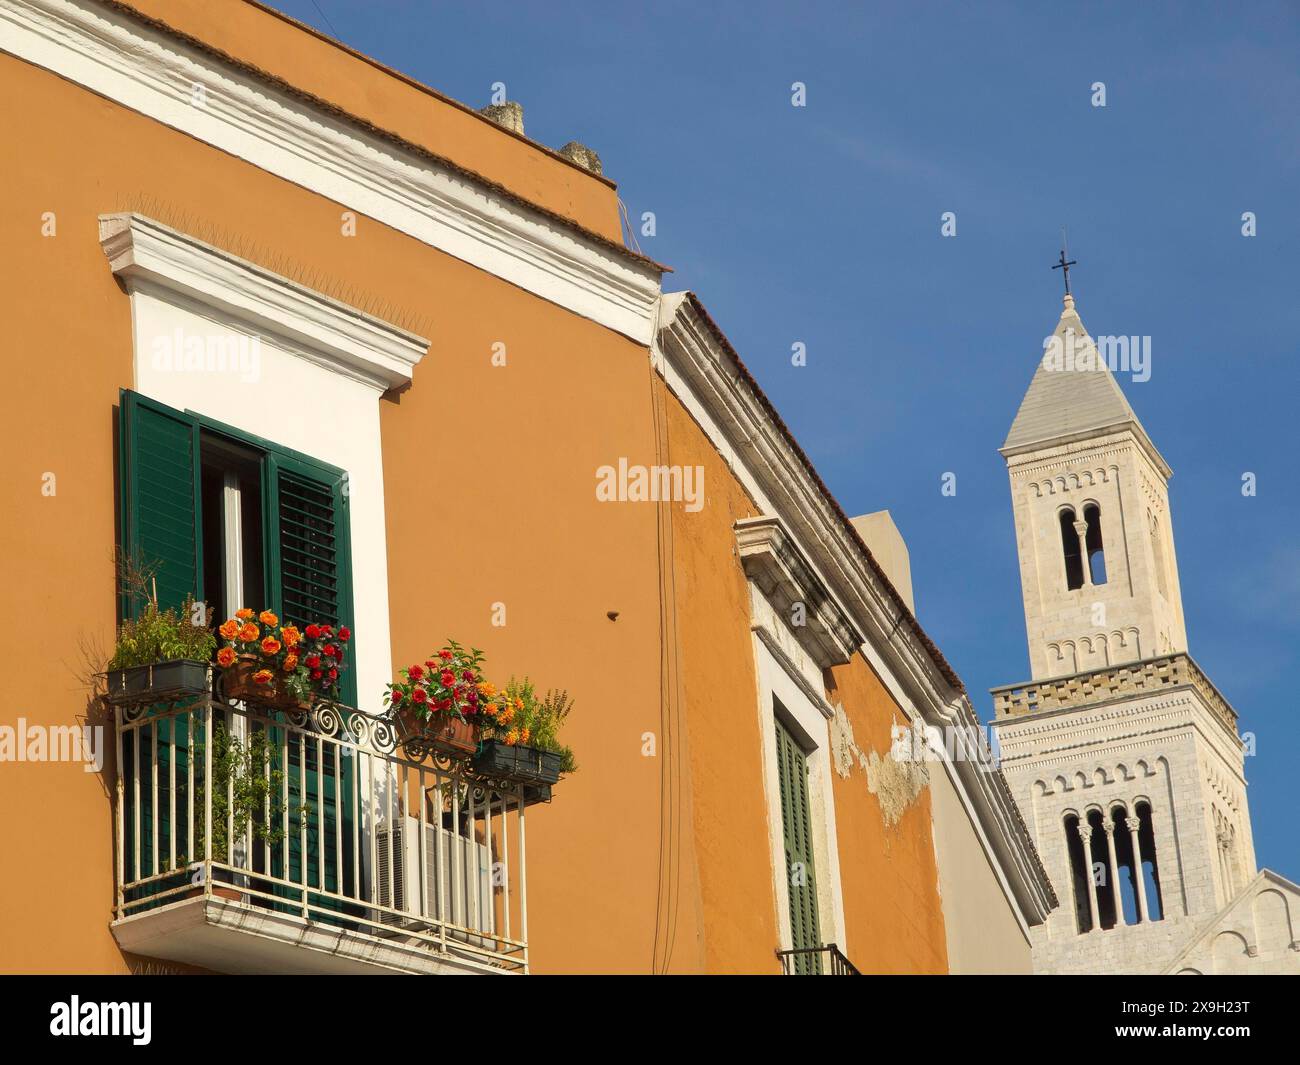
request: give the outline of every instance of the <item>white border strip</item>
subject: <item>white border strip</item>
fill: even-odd
[[[179,42],[171,36],[87,0],[0,0],[0,50],[53,72],[122,105],[389,226],[551,302],[645,344],[650,342],[659,290],[659,271],[650,265],[633,262],[447,168],[386,141]]]

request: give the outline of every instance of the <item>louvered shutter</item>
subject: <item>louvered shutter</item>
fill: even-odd
[[[159,607],[179,607],[187,595],[200,596],[203,581],[199,481],[199,426],[193,418],[128,390],[122,390],[120,408],[121,543],[125,554],[137,564],[154,569]],[[123,603],[123,615],[134,616],[144,603],[138,600]]]
[[[821,946],[817,911],[806,756],[790,732],[778,717],[776,724],[777,758],[792,942],[793,949],[815,948]],[[821,973],[821,961],[819,955],[801,955],[794,959],[794,971],[800,974]]]
[[[278,596],[277,608],[283,619],[303,627],[312,622],[353,626],[351,586],[350,541],[346,476],[275,451],[268,455],[268,498],[266,511],[270,517],[271,587]],[[344,672],[341,693],[345,702],[356,705],[355,671],[356,637],[348,647],[348,669]]]

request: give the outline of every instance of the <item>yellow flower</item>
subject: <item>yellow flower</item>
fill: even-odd
[[[286,626],[282,629],[281,633],[285,646],[291,648],[297,646],[301,639],[301,632],[294,626]]]
[[[286,673],[290,673],[297,669],[298,661],[298,655],[294,653],[290,653],[285,657],[283,669]]]
[[[523,743],[526,744],[529,742],[530,736],[530,731],[528,728],[524,728],[520,734],[520,738]]]
[[[505,737],[505,743],[508,745],[514,745],[518,742],[519,734],[517,730],[510,730]]]
[[[514,701],[514,706],[516,710],[524,710],[524,703],[521,697],[515,697]]]
[[[497,693],[495,687],[491,682],[483,681],[477,685],[478,692],[483,696],[490,699]]]
[[[221,649],[217,655],[217,662],[223,668],[228,668],[233,664],[236,658],[236,654],[233,648],[227,647]]]
[[[236,619],[229,619],[220,626],[218,631],[222,638],[229,640],[234,640],[239,631],[240,626]]]
[[[260,634],[260,630],[256,624],[252,622],[246,622],[240,629],[238,633],[238,639],[242,642],[253,642],[257,640]]]
[[[272,626],[278,625],[279,621],[278,617],[272,612],[268,610],[264,610],[259,616],[259,620],[265,625]]]
[[[269,685],[272,678],[272,672],[267,669],[263,669],[256,672],[252,678],[255,683],[261,685]]]
[[[278,653],[281,649],[281,642],[269,636],[261,641],[261,649],[264,655],[272,656]]]

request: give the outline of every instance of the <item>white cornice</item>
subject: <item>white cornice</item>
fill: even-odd
[[[918,713],[930,725],[972,728],[980,724],[967,696],[950,684],[928,649],[910,626],[903,609],[847,531],[841,519],[707,322],[686,293],[671,293],[662,298],[654,362],[673,391],[696,418],[763,513],[779,517],[836,604],[865,638],[860,649],[906,714]],[[980,836],[1029,924],[1040,924],[1054,904],[1053,891],[1005,780],[991,763],[964,759],[952,765],[959,792],[972,809],[980,827]]]
[[[791,631],[820,668],[849,663],[863,639],[844,610],[836,604],[796,543],[776,516],[761,516],[736,522],[736,536],[740,559],[746,573],[790,625]],[[800,605],[804,611],[801,623],[790,623],[791,614]]]
[[[88,0],[0,0],[0,49],[386,225],[558,305],[648,346],[659,289],[659,271],[501,194],[488,184],[382,138],[356,123],[296,97],[123,14]]]
[[[428,349],[428,340],[136,213],[100,216],[100,241],[112,269],[131,292],[144,291],[207,308],[213,314],[277,341],[294,353],[383,391],[410,383],[413,370]]]

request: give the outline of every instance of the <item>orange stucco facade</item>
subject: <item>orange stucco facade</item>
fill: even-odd
[[[530,674],[542,688],[567,688],[577,704],[568,734],[581,768],[528,816],[530,955],[534,972],[775,972],[779,937],[749,587],[735,547],[735,521],[758,514],[754,500],[650,362],[648,347],[363,216],[353,237],[340,235],[341,205],[9,55],[0,55],[0,94],[25,121],[24,137],[0,145],[6,386],[0,399],[6,459],[0,470],[7,515],[0,536],[5,575],[0,640],[12,652],[0,686],[0,723],[107,723],[89,684],[110,653],[116,617],[113,552],[117,537],[116,408],[119,390],[134,384],[130,300],[106,265],[95,222],[102,213],[133,209],[365,309],[377,308],[432,340],[409,388],[383,398],[380,415],[393,667],[423,658],[448,635],[483,648],[496,677]],[[617,203],[612,186],[254,5],[139,0],[138,9],[400,135],[605,238],[619,239]],[[116,769],[111,752],[100,774],[67,763],[0,765],[1,969],[12,972],[124,972],[141,962],[120,952],[109,929],[114,895],[112,796]],[[926,792],[889,826],[860,766],[833,778],[847,955],[863,972],[946,972],[945,935]],[[598,503],[592,471],[619,458],[705,467],[706,503],[696,514],[679,505]],[[862,656],[828,674],[827,698],[848,714],[860,748],[886,753],[900,709]],[[45,213],[54,214],[58,235],[42,235]],[[491,358],[504,343],[506,366]]]

